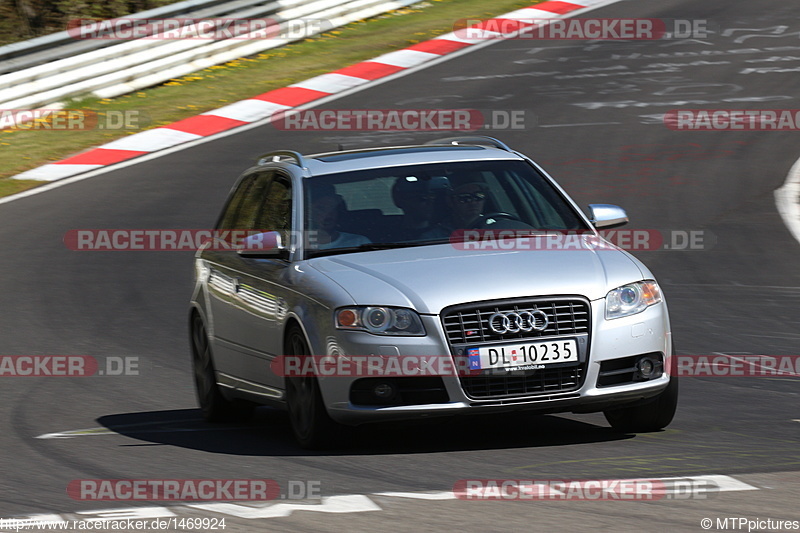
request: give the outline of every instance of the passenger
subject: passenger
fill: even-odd
[[[340,213],[346,208],[344,200],[341,195],[331,193],[318,196],[312,200],[310,207],[310,228],[316,231],[316,235],[309,238],[310,247],[322,250],[326,249],[355,247],[372,242],[368,238],[362,235],[338,231]]]
[[[440,205],[449,186],[447,178],[443,176],[429,178],[423,177],[410,176],[398,178],[392,188],[392,198],[395,205],[404,211],[398,225],[390,229],[387,240],[391,242],[404,242],[416,240],[424,233],[433,228],[437,209]]]

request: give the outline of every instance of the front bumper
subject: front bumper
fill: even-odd
[[[664,302],[650,307],[638,315],[607,321],[604,316],[605,299],[591,302],[592,326],[583,374],[579,386],[568,392],[544,392],[533,394],[498,397],[476,398],[467,396],[458,375],[444,375],[441,379],[447,394],[447,402],[406,405],[378,406],[358,405],[351,402],[350,388],[360,378],[356,376],[322,376],[318,378],[323,399],[332,418],[342,424],[355,425],[369,422],[462,414],[474,414],[523,410],[545,413],[570,412],[596,412],[615,406],[655,396],[665,389],[670,380],[667,367],[661,377],[646,381],[624,383],[611,386],[597,386],[602,362],[650,353],[671,354],[671,337],[667,307]],[[422,318],[428,334],[424,337],[399,337],[379,336],[357,331],[335,331],[335,353],[351,355],[414,356],[451,355],[439,317],[429,315]],[[332,343],[328,340],[326,354],[330,354]]]

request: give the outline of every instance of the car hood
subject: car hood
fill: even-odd
[[[357,304],[408,307],[427,314],[439,314],[442,309],[455,304],[487,300],[550,295],[581,295],[593,300],[605,297],[610,289],[644,278],[639,263],[625,252],[617,249],[546,250],[528,251],[459,251],[447,244],[327,256],[310,260],[310,264],[345,289]]]

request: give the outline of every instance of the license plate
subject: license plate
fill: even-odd
[[[569,362],[578,362],[578,350],[576,341],[572,338],[555,340],[516,344],[508,344],[496,346],[468,348],[466,353],[469,357],[469,367],[471,371],[500,368],[511,371],[520,370],[540,369],[553,364]]]

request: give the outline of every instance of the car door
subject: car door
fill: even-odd
[[[262,385],[278,388],[283,388],[283,380],[271,371],[270,363],[278,356],[283,354],[282,326],[290,303],[296,294],[292,288],[290,264],[287,260],[237,255],[238,287],[236,303],[236,316],[241,326],[237,340],[246,350],[248,356],[244,364],[246,375],[244,379]],[[289,246],[292,233],[293,199],[291,178],[276,170],[272,176],[252,229],[259,231],[279,231],[285,246]]]
[[[221,375],[221,382],[235,387],[233,380],[247,379],[249,365],[249,356],[245,341],[249,333],[247,329],[250,325],[242,321],[240,301],[242,259],[235,249],[244,233],[255,228],[259,212],[267,196],[273,173],[261,171],[245,175],[239,182],[224,210],[216,229],[222,237],[212,249],[204,251],[203,257],[209,270],[207,283],[208,291],[209,311],[211,318],[216,369]]]
[[[217,275],[221,283],[229,292],[228,296],[217,295],[215,302],[224,319],[218,321],[222,328],[217,335],[231,359],[237,381],[236,385],[256,393],[274,397],[283,386],[283,381],[271,371],[270,362],[283,353],[281,325],[284,320],[293,291],[288,287],[289,265],[287,260],[242,256],[232,250],[219,253],[225,256],[224,260],[217,263]],[[219,230],[241,230],[249,232],[277,231],[281,233],[284,243],[288,245],[292,229],[293,197],[290,177],[278,171],[256,174],[252,184],[242,183],[244,198],[239,205],[231,205],[236,212],[229,220],[223,218]]]

